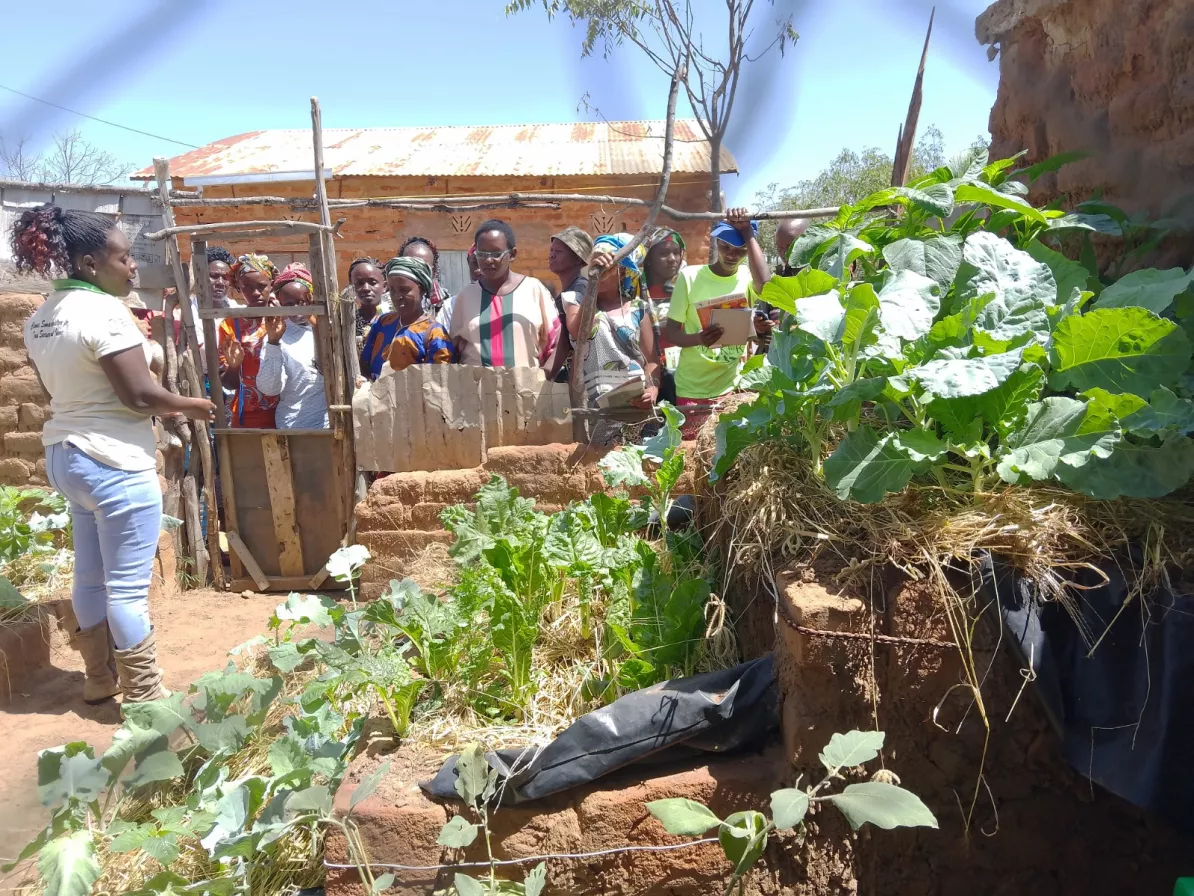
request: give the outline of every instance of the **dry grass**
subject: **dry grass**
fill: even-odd
[[[73,553],[68,550],[60,550],[53,553],[29,553],[22,555],[0,567],[0,573],[28,600],[24,606],[8,609],[0,608],[0,625],[13,624],[35,617],[42,603],[70,588],[73,581]]]
[[[809,462],[786,443],[777,441],[755,444],[742,453],[721,499],[723,524],[730,529],[728,566],[764,575],[789,566],[814,563],[826,553],[836,556],[847,576],[860,575],[873,563],[890,563],[915,578],[923,578],[926,566],[968,570],[979,552],[991,551],[1040,584],[1048,596],[1063,600],[1071,590],[1065,575],[1112,558],[1127,563],[1128,545],[1146,546],[1143,565],[1124,570],[1127,581],[1146,585],[1165,578],[1167,566],[1187,567],[1194,558],[1194,505],[1183,495],[1157,500],[1096,501],[1057,486],[1005,487],[986,493],[962,495],[923,483],[871,505],[840,501],[814,472]]]

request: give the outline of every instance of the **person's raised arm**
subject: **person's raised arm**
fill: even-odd
[[[756,294],[760,294],[764,286],[770,279],[771,273],[764,254],[751,223],[749,212],[744,208],[732,208],[727,212],[726,221],[736,228],[743,238],[747,253],[747,260],[752,279],[752,283]]]
[[[212,420],[214,404],[206,398],[193,398],[176,395],[158,384],[151,375],[141,346],[137,345],[104,356],[99,359],[100,366],[121,402],[130,409],[148,415],[182,414],[193,419]]]
[[[231,391],[239,389],[241,368],[244,358],[244,349],[233,331],[230,339],[226,343],[222,338],[224,334],[220,332],[220,339],[219,353],[220,367],[219,378],[222,386]]]

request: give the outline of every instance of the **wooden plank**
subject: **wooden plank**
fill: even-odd
[[[305,591],[310,590],[311,576],[291,576],[289,577],[274,577],[270,578],[269,592]],[[234,591],[238,592],[255,589],[255,584],[251,578],[241,577],[232,580],[230,587]],[[340,591],[345,590],[347,586],[334,580],[325,580],[320,590],[327,591]]]
[[[341,496],[340,465],[336,456],[342,440],[287,436],[286,443],[289,450],[289,462],[294,482],[300,484],[294,495],[296,519],[300,521],[299,538],[305,565],[301,573],[317,572],[340,546],[348,524]]]
[[[322,436],[330,439],[334,436],[331,431],[326,429],[293,429],[285,430],[254,428],[228,427],[217,427],[213,430],[217,435],[234,436],[257,436],[277,434],[282,431],[288,436]]]
[[[190,475],[183,477],[182,492],[184,519],[187,529],[188,544],[194,563],[193,571],[200,582],[206,583],[208,572],[208,554],[204,545],[199,510],[198,496],[195,478]]]
[[[290,460],[289,447],[285,436],[276,434],[261,437],[261,445],[270,497],[274,530],[278,543],[280,575],[285,576],[300,576],[305,572],[300,532],[296,520],[294,489]]]
[[[215,440],[219,461],[219,474],[223,507],[224,525],[227,530],[239,530],[238,498],[232,456],[227,439],[216,430]],[[244,571],[243,565],[235,552],[229,552],[229,560],[233,579],[242,576]],[[209,518],[212,513],[209,508]]]
[[[260,436],[253,438],[231,438],[221,435],[221,441],[227,446],[236,485],[236,500],[238,525],[228,524],[227,528],[235,528],[267,576],[272,579],[280,575],[279,546],[274,527],[272,503]]]
[[[239,557],[244,567],[260,591],[265,591],[269,589],[270,583],[236,530],[229,529],[226,534],[229,546]]]
[[[199,314],[200,320],[239,319],[259,319],[278,316],[283,313],[287,316],[325,316],[327,312],[325,307],[320,305],[288,306],[284,312],[277,306],[218,308],[201,308]]]
[[[192,447],[198,447],[201,459],[204,479],[204,496],[207,508],[208,523],[207,540],[213,582],[218,587],[224,586],[224,575],[219,533],[218,493],[209,422],[195,421],[194,428],[196,437]],[[215,347],[215,341],[207,336],[207,327],[205,323],[205,349],[208,366],[216,380],[215,386],[201,379],[195,360],[199,358],[197,346],[188,346],[188,351],[182,360],[183,369],[191,386],[193,398],[208,395],[215,406],[215,422],[224,423],[223,391],[218,380],[218,351],[214,352],[208,346]],[[213,305],[207,259],[207,243],[202,240],[192,240],[192,282],[195,286],[198,304],[207,309]],[[186,301],[188,317],[191,312],[190,303]],[[189,335],[195,333],[193,320],[192,328],[187,331]],[[217,359],[215,366],[211,364],[213,353]]]

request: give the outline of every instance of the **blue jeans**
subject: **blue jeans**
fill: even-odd
[[[117,650],[137,646],[150,632],[148,594],[161,526],[162,498],[156,470],[128,472],[100,463],[79,449],[63,442],[46,447],[47,478],[51,486],[68,498],[72,519],[75,557],[72,603],[80,629],[91,628],[107,619]]]

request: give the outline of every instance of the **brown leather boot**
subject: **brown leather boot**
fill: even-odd
[[[81,655],[84,663],[86,676],[83,691],[84,701],[91,706],[101,704],[122,693],[117,678],[117,672],[113,647],[107,622],[105,620],[85,630],[80,628],[75,630],[72,639],[74,645]]]
[[[166,697],[167,693],[162,684],[162,673],[156,662],[156,641],[153,629],[139,644],[131,648],[115,651],[115,660],[124,697],[124,702],[146,702]]]

